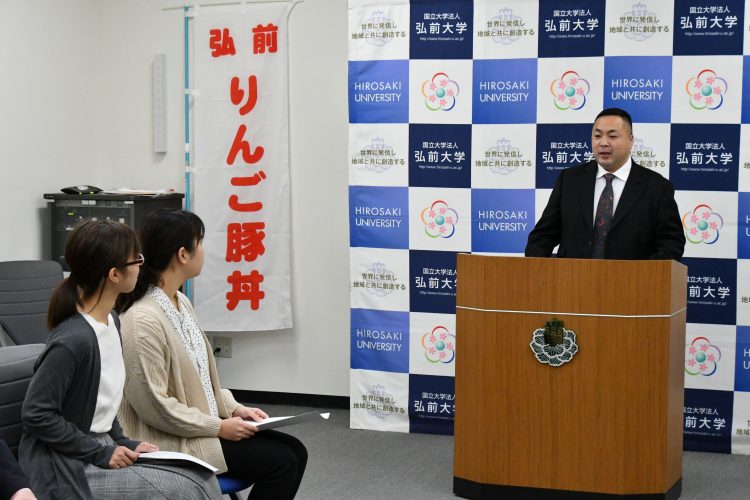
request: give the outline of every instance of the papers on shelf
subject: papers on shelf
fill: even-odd
[[[307,421],[316,420],[320,418],[327,420],[330,416],[330,412],[323,413],[314,411],[294,416],[272,417],[259,421],[255,421],[251,419],[244,419],[250,424],[256,427],[259,431],[296,424]]]
[[[157,452],[140,453],[137,461],[187,461],[201,466],[215,473],[219,470],[206,462],[198,458],[191,455],[179,452],[167,451],[155,451]]]
[[[126,187],[119,187],[117,188],[112,188],[103,190],[102,193],[109,194],[134,195],[154,196],[167,194],[171,194],[175,192],[175,190],[171,188],[166,188],[154,190],[140,189],[134,189]]]

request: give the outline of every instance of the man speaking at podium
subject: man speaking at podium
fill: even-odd
[[[635,163],[631,158],[633,140],[631,116],[625,111],[617,108],[608,108],[599,113],[593,125],[591,143],[595,161],[567,168],[560,173],[543,214],[528,238],[525,255],[531,257],[550,257],[555,246],[559,244],[557,257],[643,260],[648,259],[671,259],[679,261],[683,254],[685,238],[672,183],[660,175]]]

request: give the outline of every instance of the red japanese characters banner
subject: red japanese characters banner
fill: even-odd
[[[201,325],[208,331],[252,331],[288,328],[292,326],[290,295],[289,171],[287,68],[287,19],[292,5],[286,3],[250,5],[246,11],[201,11],[195,20],[195,88],[200,92],[195,98],[195,132],[194,207],[206,225],[204,268],[195,285],[195,308]]]

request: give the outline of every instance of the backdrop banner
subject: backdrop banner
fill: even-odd
[[[408,432],[453,433],[454,363],[462,344],[455,331],[456,253],[463,252],[522,256],[528,235],[546,204],[560,169],[591,160],[591,128],[596,115],[606,106],[628,109],[634,120],[633,160],[673,181],[687,241],[684,262],[689,270],[685,376],[684,445],[687,450],[750,453],[750,124],[750,2],[703,0],[504,0],[349,0],[349,196],[351,295],[351,427]]]
[[[291,5],[286,3],[248,5],[246,10],[218,11],[203,9],[195,20],[195,88],[200,92],[195,97],[195,210],[206,224],[204,269],[195,284],[195,309],[203,328],[210,331],[251,331],[290,328],[292,324],[290,294],[289,163],[288,130],[287,20]]]

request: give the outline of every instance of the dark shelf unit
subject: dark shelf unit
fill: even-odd
[[[178,193],[151,196],[139,195],[107,194],[84,194],[80,195],[59,193],[48,193],[43,195],[47,203],[49,235],[47,239],[48,243],[48,257],[60,263],[65,271],[69,270],[64,259],[64,248],[68,235],[77,224],[84,220],[93,219],[118,221],[126,224],[138,231],[142,220],[149,213],[160,208],[182,208],[184,194]]]

